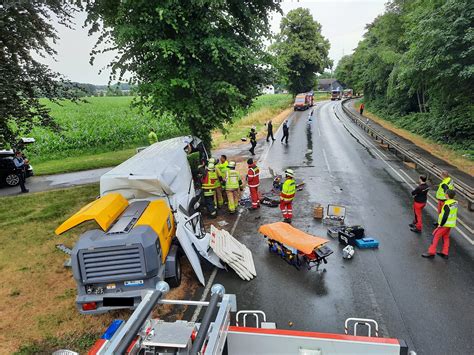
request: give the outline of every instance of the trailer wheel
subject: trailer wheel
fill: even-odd
[[[173,269],[174,267],[172,274],[175,276],[170,277],[165,280],[169,285],[170,287],[174,288],[180,286],[181,280],[181,270],[180,259],[178,255],[177,256],[175,260],[175,263],[173,263]]]

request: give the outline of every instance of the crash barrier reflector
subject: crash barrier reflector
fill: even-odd
[[[251,251],[246,246],[235,239],[230,233],[225,230],[220,230],[213,225],[211,225],[211,231],[210,246],[218,257],[236,271],[239,277],[248,281],[252,279],[257,275]]]

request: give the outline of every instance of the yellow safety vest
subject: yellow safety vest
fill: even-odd
[[[215,171],[209,171],[209,178],[211,179],[215,179],[215,182],[214,187],[216,188],[221,187],[220,181],[219,181],[218,177],[218,173]]]
[[[226,173],[226,190],[238,190],[241,184],[241,179],[240,175],[238,171],[228,169]]]
[[[213,196],[215,192],[215,181],[213,181],[212,173],[216,174],[215,173],[215,172],[208,171],[202,182],[202,188],[204,191],[204,196]]]
[[[216,165],[216,171],[217,171],[219,176],[224,179],[226,177],[226,173],[229,168],[228,167],[228,161],[223,162],[225,163],[220,163]]]
[[[292,201],[294,198],[296,191],[296,184],[294,179],[288,179],[283,183],[282,190],[280,196],[282,200],[287,201]]]
[[[152,131],[152,132],[149,133],[148,138],[149,144],[151,145],[158,142],[158,139],[156,133]]]
[[[450,199],[446,201],[444,205],[446,206],[447,205],[450,209],[448,217],[446,222],[443,226],[443,227],[454,228],[456,225],[458,207],[458,203],[456,200]],[[438,224],[441,224],[443,218],[445,213],[444,208],[444,206],[439,216],[438,220]]]
[[[450,190],[454,190],[454,185],[451,178],[450,177],[446,177],[448,178],[443,179],[441,183],[439,185],[438,189],[436,193],[436,198],[439,200],[446,200],[447,198],[444,190],[442,187],[442,185],[446,184]]]

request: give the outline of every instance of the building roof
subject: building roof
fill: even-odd
[[[321,85],[329,85],[335,82],[336,81],[338,80],[334,78],[329,78],[331,79],[318,79],[318,83]]]

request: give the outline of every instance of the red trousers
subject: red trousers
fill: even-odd
[[[438,200],[437,208],[438,214],[438,216],[441,212],[444,205],[446,201],[444,200]]]
[[[427,203],[414,202],[413,207],[414,213],[414,217],[413,224],[415,224],[416,229],[420,230],[421,232],[422,228],[422,211],[424,208],[426,204]]]
[[[252,204],[252,208],[257,208],[260,206],[258,190],[258,186],[254,187],[249,187],[251,200]]]
[[[293,215],[292,208],[292,201],[287,201],[281,200],[280,203],[280,209],[282,212],[283,218],[288,219],[292,219]]]
[[[428,253],[434,255],[436,252],[437,245],[438,243],[441,238],[443,239],[443,244],[442,253],[446,255],[448,255],[450,242],[450,234],[451,228],[445,227],[437,227],[433,232],[433,239],[431,244],[428,250]]]

